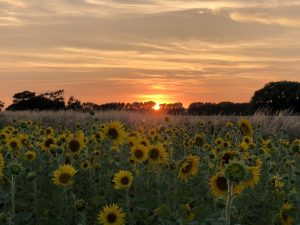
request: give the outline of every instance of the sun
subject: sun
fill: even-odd
[[[157,102],[153,108],[153,109],[157,111],[160,110],[160,104],[158,103]]]

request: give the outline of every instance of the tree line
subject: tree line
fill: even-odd
[[[241,103],[225,102],[215,103],[195,102],[190,104],[188,108],[184,108],[182,103],[160,104],[160,111],[170,114],[204,115],[212,115],[216,114],[229,115],[248,115],[252,114],[258,110],[265,110],[269,113],[272,113],[283,110],[288,110],[296,114],[300,113],[300,82],[284,81],[278,82],[271,82],[265,85],[262,89],[255,91],[255,92],[249,103]],[[55,111],[62,110],[68,110],[88,112],[103,111],[108,111],[112,110],[119,111],[124,111],[145,112],[152,111],[156,103],[152,101],[144,102],[123,103],[119,102],[114,102],[102,104],[98,104],[90,102],[85,102],[83,103],[72,95],[66,102],[64,96],[64,90],[56,90],[56,91],[39,94],[29,91],[24,91],[13,95],[13,103],[6,108],[7,111],[22,111],[27,110],[36,111],[51,110]],[[4,109],[4,103],[0,100],[0,110]]]

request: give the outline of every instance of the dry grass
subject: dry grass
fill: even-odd
[[[54,112],[50,111],[38,112],[32,112],[27,111],[23,112],[4,112],[0,113],[0,127],[13,123],[13,121],[28,120],[39,122],[48,126],[57,126],[57,125],[66,127],[70,129],[74,128],[77,123],[87,127],[90,123],[95,121],[102,122],[113,120],[121,120],[134,127],[142,123],[148,124],[154,126],[165,123],[164,120],[166,115],[157,112],[149,113],[123,112],[114,111],[98,112],[94,115],[87,113],[67,111],[62,111]],[[272,116],[261,113],[257,113],[254,115],[249,117],[255,127],[260,126],[265,134],[273,134],[282,130],[288,132],[291,138],[299,138],[300,134],[300,116],[292,116],[287,112],[282,112]],[[219,127],[224,125],[227,121],[237,121],[242,117],[236,116],[229,116],[215,115],[213,116],[168,116],[173,124],[179,124],[186,123],[193,124],[198,123],[201,121],[205,122],[210,121],[215,128]]]

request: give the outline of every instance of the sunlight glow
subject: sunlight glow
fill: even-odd
[[[157,111],[160,110],[160,105],[157,101],[156,104],[153,108],[153,109]]]

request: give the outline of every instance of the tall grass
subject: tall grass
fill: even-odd
[[[153,126],[161,125],[164,124],[165,117],[169,117],[172,124],[179,125],[183,123],[196,124],[200,122],[210,122],[215,129],[222,126],[228,121],[238,121],[242,116],[227,116],[219,115],[197,116],[192,116],[182,115],[172,116],[157,112],[143,113],[119,111],[110,111],[96,112],[94,116],[88,113],[69,111],[60,111],[56,112],[50,111],[35,112],[29,111],[7,112],[0,112],[0,127],[14,123],[14,121],[27,120],[35,122],[39,122],[45,125],[52,126],[63,126],[70,129],[76,128],[77,123],[84,127],[95,121],[104,122],[114,120],[121,120],[134,127],[139,124],[144,123]],[[260,127],[265,134],[272,134],[282,130],[288,131],[291,138],[299,138],[300,132],[300,116],[291,115],[288,111],[277,112],[277,115],[268,115],[262,112],[258,112],[253,115],[248,117],[255,127]]]

